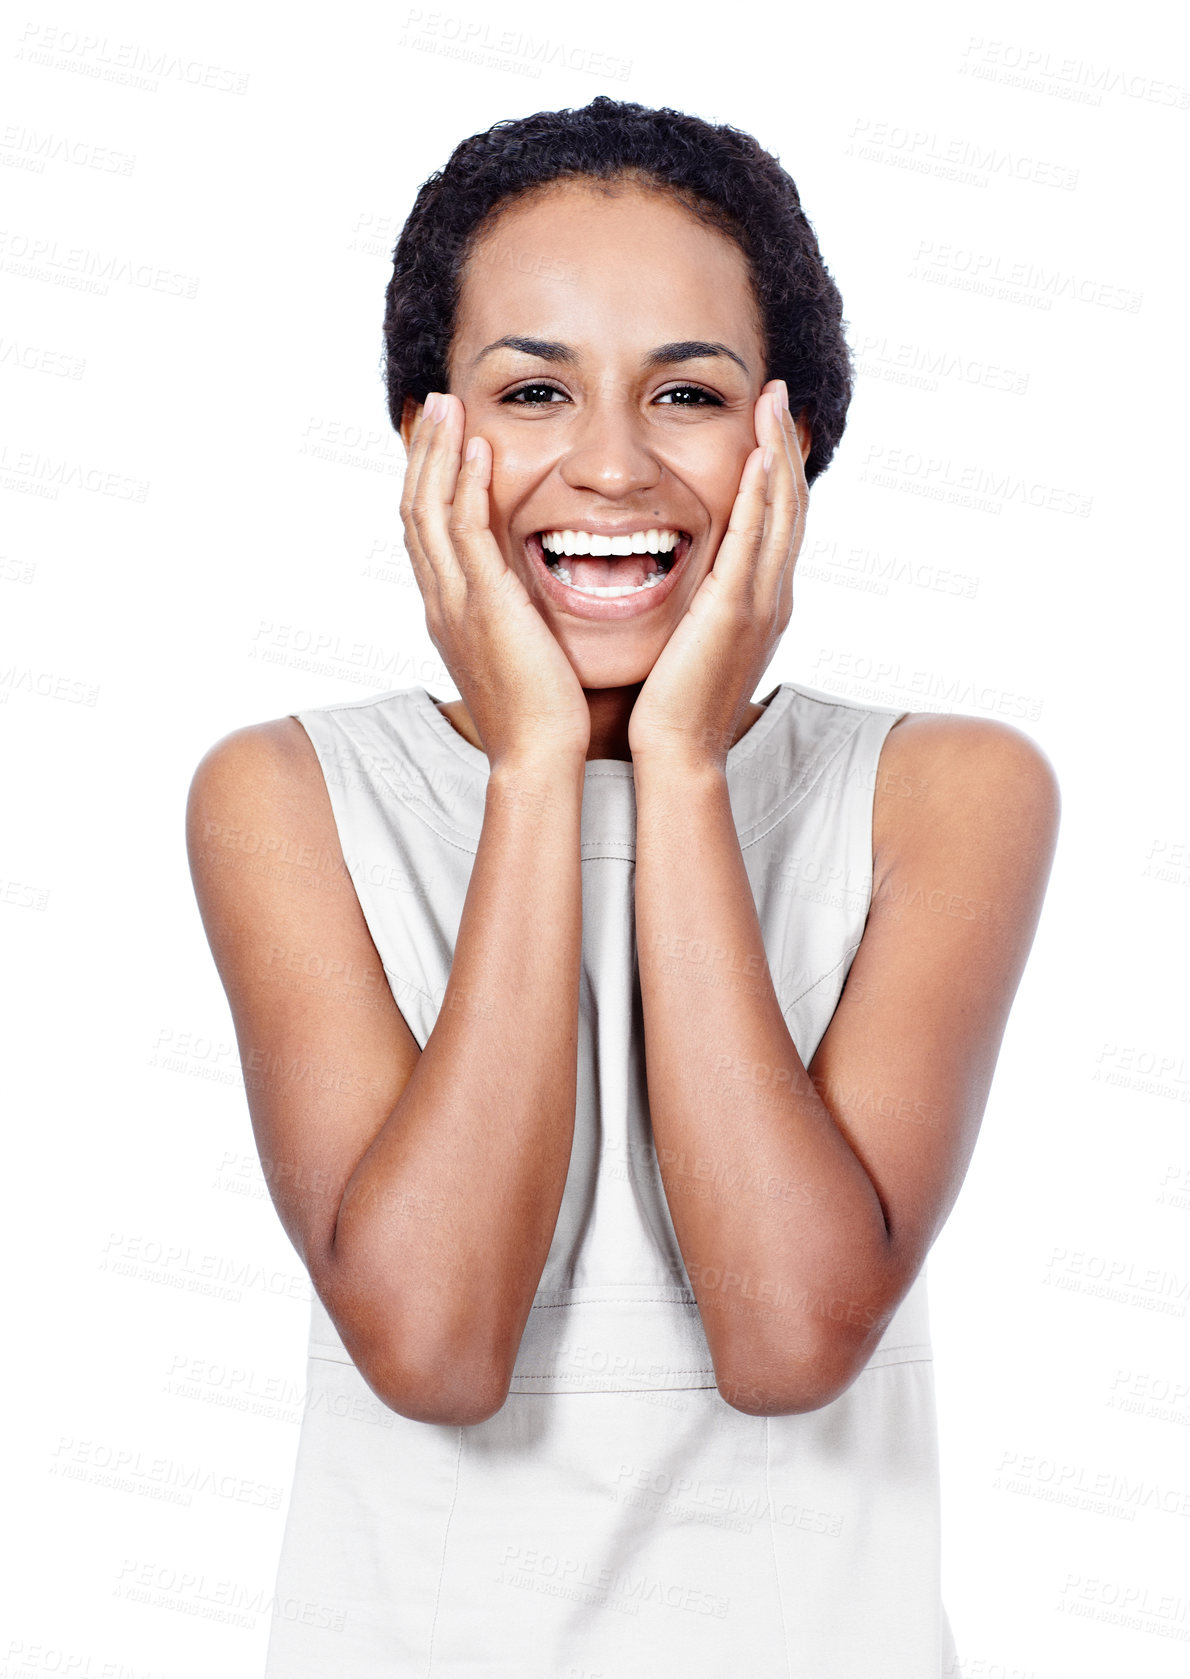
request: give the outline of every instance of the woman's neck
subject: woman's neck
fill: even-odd
[[[626,688],[585,690],[591,714],[591,737],[586,760],[607,759],[631,762],[631,754],[628,743],[628,726],[633,703],[643,684],[637,684]],[[438,708],[459,734],[478,750],[484,750],[481,738],[463,701],[438,702]],[[743,737],[764,713],[765,706],[750,702],[745,711],[732,744]]]

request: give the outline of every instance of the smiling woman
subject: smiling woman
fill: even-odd
[[[942,1601],[937,1445],[924,1261],[960,1189],[1041,905],[1057,831],[1058,793],[1047,759],[1017,730],[980,720],[869,708],[786,681],[752,699],[788,623],[809,490],[842,436],[851,382],[839,300],[788,175],[747,134],[601,97],[584,110],[540,113],[468,139],[421,191],[396,249],[385,318],[389,407],[409,454],[401,514],[430,632],[461,698],[408,688],[247,727],[212,747],[193,778],[188,827],[196,892],[236,1025],[254,1127],[277,1210],[315,1284],[308,1387],[276,1600],[318,1611],[276,1618],[269,1679],[645,1676],[943,1679],[958,1661]],[[282,857],[334,858],[337,868],[231,871],[206,838],[235,826],[273,836]]]
[[[630,178],[613,184],[589,179],[555,181],[525,193],[474,239],[464,267],[444,382],[465,416],[464,437],[481,436],[501,465],[489,487],[489,525],[587,690],[620,694],[619,739],[597,739],[593,756],[622,756],[631,689],[651,670],[722,543],[746,458],[757,450],[755,407],[764,382],[766,352],[745,257],[739,246],[661,190]],[[410,447],[418,405],[405,393],[401,407],[401,431]],[[664,251],[662,263],[625,260],[625,252]],[[648,551],[650,529],[657,532],[657,565],[631,555]],[[674,323],[697,323],[700,335],[673,339]],[[533,324],[533,334],[500,332],[509,321]]]

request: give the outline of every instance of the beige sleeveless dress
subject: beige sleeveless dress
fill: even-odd
[[[361,1378],[320,1301],[312,1306],[306,1399],[277,1582],[266,1679],[945,1679],[957,1662],[941,1595],[937,1431],[924,1269],[854,1384],[833,1403],[809,1413],[769,1418],[744,1415],[721,1399],[651,1143],[633,909],[635,808],[632,764],[597,759],[586,764],[582,814],[583,943],[575,1135],[565,1195],[505,1406],[483,1424],[463,1428],[410,1421],[385,1407]],[[872,806],[881,747],[898,713],[782,682],[726,761],[731,806],[777,992],[799,1057],[808,1065],[831,1018],[865,926],[872,886]],[[324,773],[346,861],[394,997],[419,1044],[427,1042],[442,999],[483,817],[488,758],[454,731],[425,688],[415,687],[299,713]],[[790,1220],[815,1215],[791,1202]]]

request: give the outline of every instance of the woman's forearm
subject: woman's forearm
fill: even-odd
[[[812,1085],[787,1029],[771,980],[759,922],[731,811],[726,777],[721,770],[638,759],[634,761],[637,807],[636,920],[652,1130],[673,1222],[695,1293],[722,1393],[745,1410],[812,1408],[832,1379],[829,1332],[871,1330],[888,1248],[884,1217],[873,1183]]]
[[[342,1198],[327,1274],[369,1358],[371,1379],[404,1414],[479,1420],[502,1404],[528,1313],[551,1243],[569,1165],[574,1122],[581,931],[580,829],[584,771],[581,758],[544,755],[494,767],[488,780],[484,822],[463,909],[450,974],[436,1023],[400,1099],[353,1174]]]

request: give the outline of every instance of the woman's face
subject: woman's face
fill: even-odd
[[[450,391],[464,403],[466,438],[480,433],[493,447],[490,522],[495,540],[566,652],[584,688],[622,687],[645,679],[712,563],[729,519],[744,461],[755,447],[754,404],[764,385],[763,342],[746,261],[738,246],[663,193],[624,185],[609,192],[583,181],[554,184],[499,215],[476,245],[464,271],[448,370]],[[628,558],[590,538],[626,538],[641,532],[645,539]],[[566,568],[571,586],[547,562]]]

